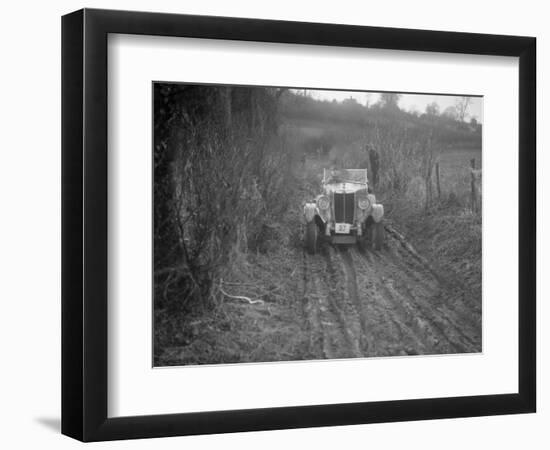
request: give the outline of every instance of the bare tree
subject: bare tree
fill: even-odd
[[[365,107],[368,109],[370,106],[372,102],[373,93],[366,93],[365,96]]]
[[[409,181],[410,173],[409,167],[412,161],[413,146],[408,145],[407,129],[400,127],[382,127],[376,126],[373,135],[373,143],[374,147],[380,155],[379,176],[379,183],[382,183],[394,192],[401,192],[405,190]]]
[[[455,106],[457,114],[457,119],[464,123],[466,116],[467,118],[469,106],[471,105],[471,97],[467,97],[463,96],[465,97],[458,97],[455,101]]]
[[[458,114],[457,109],[455,106],[449,106],[443,111],[442,115],[451,119],[455,120],[458,118]]]
[[[425,111],[426,115],[431,116],[435,116],[439,115],[440,110],[439,106],[436,102],[432,102],[426,106],[426,110]]]
[[[156,84],[155,89],[155,150],[154,154],[155,212],[154,234],[155,244],[155,303],[172,308],[186,308],[193,304],[214,305],[217,297],[216,281],[232,256],[255,245],[264,223],[270,216],[280,214],[279,208],[286,208],[286,203],[272,199],[287,198],[286,191],[291,172],[290,167],[292,160],[277,134],[277,103],[283,91],[263,88],[187,86]]]
[[[401,97],[401,95],[400,94],[392,93],[381,93],[380,96],[379,103],[381,107],[388,109],[394,110],[398,110],[399,108],[398,103]]]

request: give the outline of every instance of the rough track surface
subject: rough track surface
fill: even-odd
[[[481,306],[480,299],[469,293],[467,287],[441,278],[425,259],[419,256],[410,245],[390,231],[387,235],[387,242],[384,250],[361,253],[354,247],[340,247],[324,246],[318,255],[304,255],[303,262],[304,316],[310,335],[309,353],[320,358],[340,358],[430,354],[468,353],[481,351]]]

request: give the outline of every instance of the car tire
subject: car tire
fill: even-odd
[[[377,222],[379,223],[374,223],[372,226],[372,243],[374,250],[381,250],[383,246],[385,239],[385,231],[384,226],[382,222]]]
[[[365,253],[367,249],[367,234],[368,230],[363,227],[362,234],[361,236],[357,236],[357,247],[359,252],[361,253]]]
[[[318,229],[317,225],[314,220],[306,224],[305,237],[305,243],[306,249],[309,254],[315,254],[317,249],[318,233]]]

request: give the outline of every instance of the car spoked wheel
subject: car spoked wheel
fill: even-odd
[[[361,236],[357,236],[357,247],[359,252],[361,253],[365,253],[367,248],[367,234],[368,230],[364,228],[362,231],[362,235]]]
[[[382,222],[373,223],[372,227],[372,243],[374,250],[378,251],[382,249],[385,239],[385,231],[384,226]]]
[[[310,254],[315,254],[317,250],[319,231],[317,225],[314,220],[306,224],[305,237],[306,250]]]

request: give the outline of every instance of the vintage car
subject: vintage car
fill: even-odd
[[[325,240],[333,244],[343,244],[352,245],[357,243],[362,251],[366,246],[366,242],[369,240],[375,250],[381,250],[385,238],[384,227],[382,221],[384,214],[383,205],[376,203],[375,195],[369,189],[366,169],[324,169],[322,184],[322,193],[316,197],[314,201],[306,203],[304,207],[304,214],[306,223],[305,232],[305,245],[308,253],[316,253],[320,240]]]

